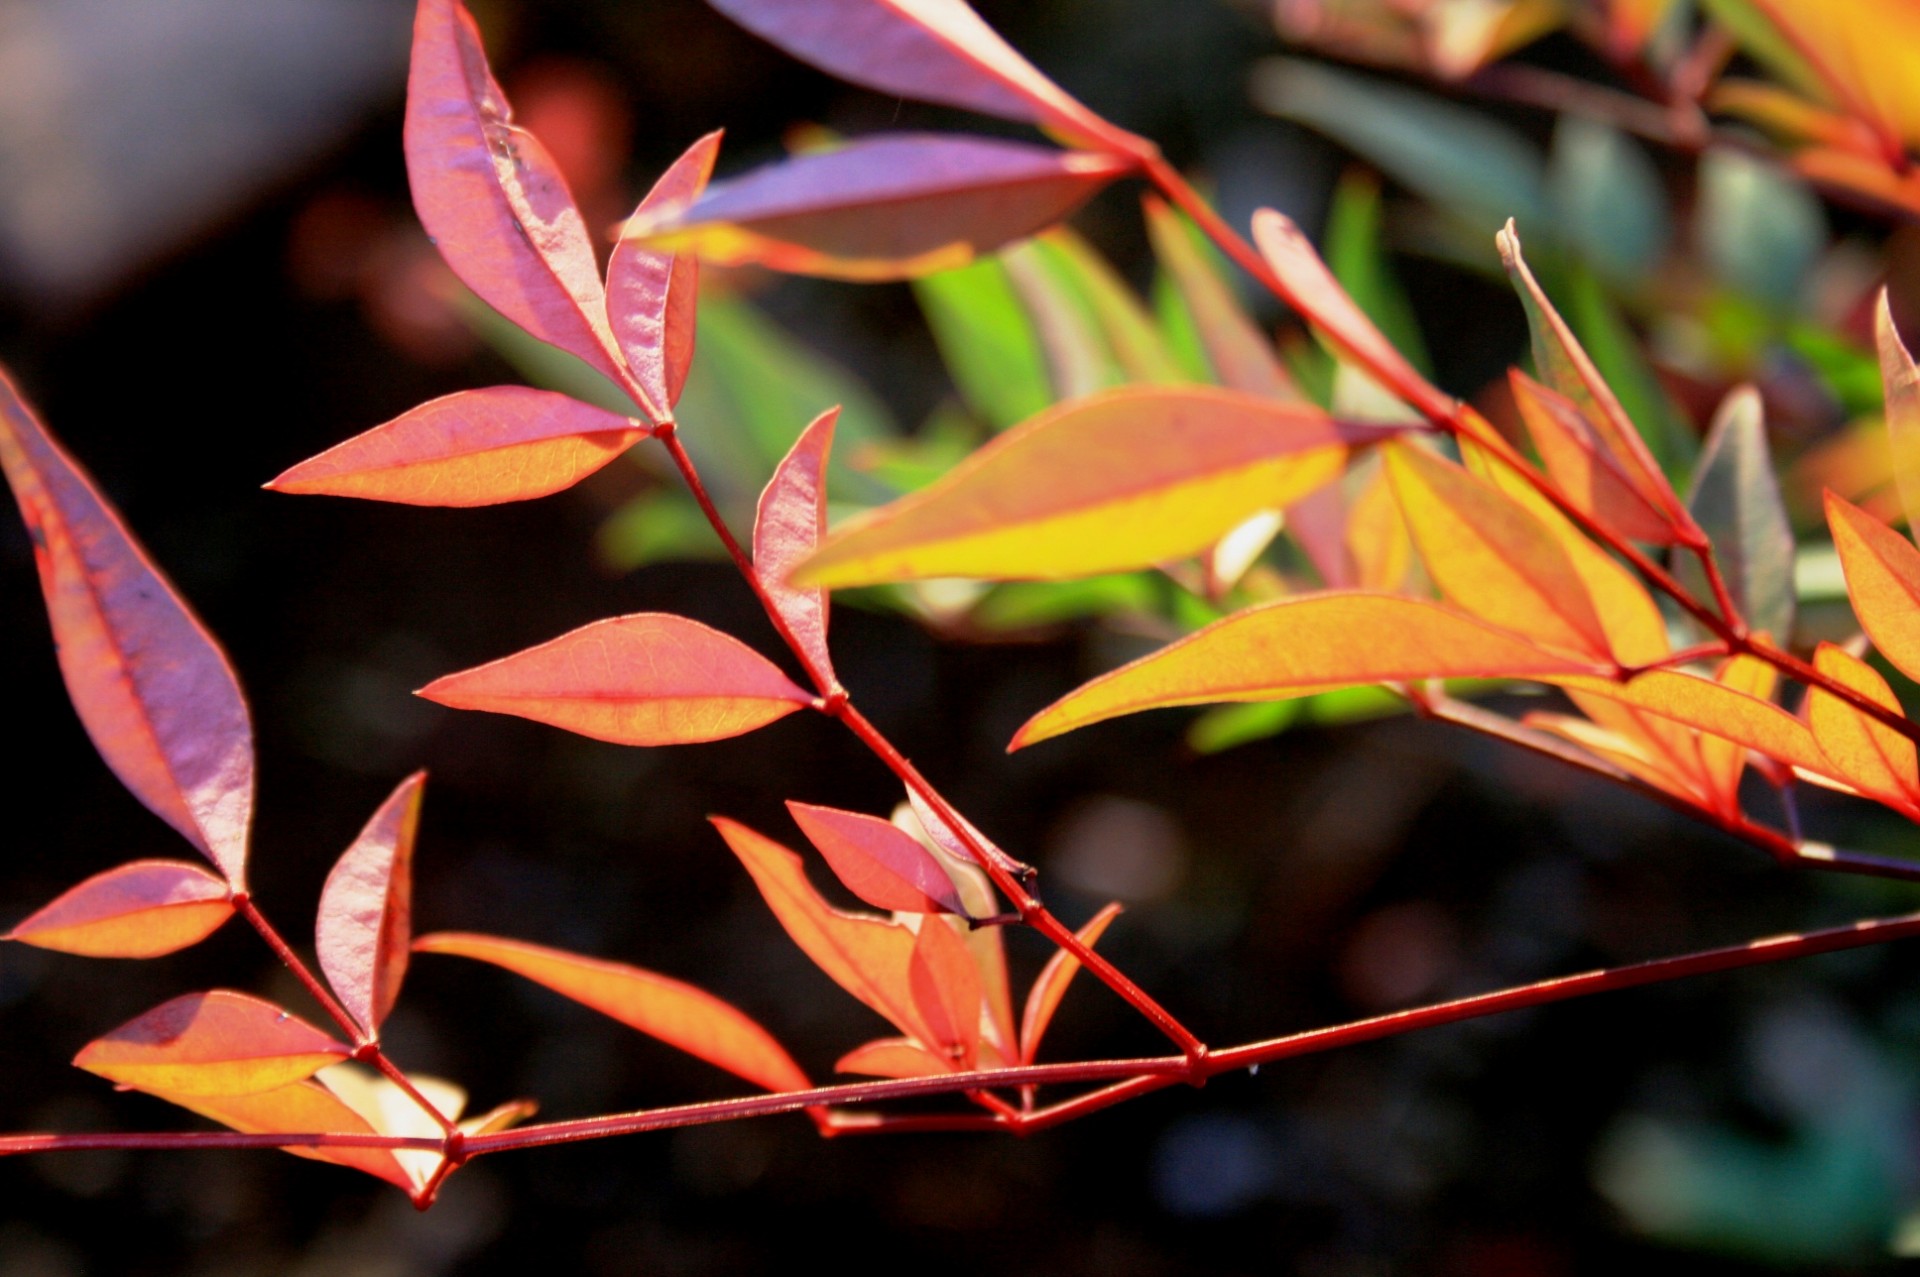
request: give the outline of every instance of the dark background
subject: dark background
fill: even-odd
[[[620,469],[564,497],[488,511],[421,510],[262,493],[262,480],[432,395],[516,377],[436,303],[406,206],[399,128],[408,11],[402,0],[303,0],[250,19],[218,0],[147,7],[43,0],[0,29],[11,94],[0,93],[0,356],[226,645],[253,699],[261,755],[256,897],[297,943],[332,859],[407,771],[431,769],[416,888],[419,929],[482,929],[632,962],[701,983],[768,1023],[815,1077],[882,1025],[805,964],[703,819],[722,812],[792,842],[784,798],[884,812],[900,797],[887,774],[833,725],[802,715],[740,740],[675,750],[621,750],[503,717],[450,714],[407,695],[420,684],[607,615],[650,609],[694,615],[773,653],[772,636],[730,570],[694,564],[609,576],[588,550],[598,522],[637,480]],[[460,1173],[428,1216],[373,1180],[273,1153],[64,1154],[0,1163],[0,1276],[144,1273],[760,1272],[812,1257],[933,1272],[1544,1274],[1870,1268],[1914,1196],[1914,960],[1879,949],[1461,1025],[1165,1093],[1025,1141],[951,1136],[823,1141],[792,1117],[489,1158]],[[1122,720],[1007,759],[1001,746],[1023,718],[1101,665],[1086,636],[980,648],[938,644],[901,619],[842,609],[834,624],[841,672],[869,714],[1000,843],[1043,866],[1050,904],[1073,923],[1116,894],[1131,906],[1102,947],[1211,1042],[1237,1042],[1450,995],[1911,906],[1906,889],[1800,877],[1653,807],[1463,733],[1401,719],[1332,731],[1307,729],[1206,760],[1184,755],[1179,714]],[[693,136],[727,125],[726,172],[768,157],[796,119],[856,132],[958,118],[840,87],[742,35],[694,0],[499,2],[475,6],[522,113],[575,132],[616,215]],[[979,6],[1022,49],[1096,107],[1213,176],[1230,211],[1276,201],[1310,223],[1340,162],[1329,149],[1245,106],[1244,68],[1275,43],[1256,15],[1207,0],[1061,0]],[[459,1079],[481,1107],[528,1093],[554,1118],[736,1094],[730,1079],[502,972],[422,958],[387,1037],[406,1067]],[[57,680],[25,535],[0,520],[0,655],[10,740],[0,924],[114,863],[186,850],[121,790],[90,749]],[[176,993],[223,984],[306,1004],[251,934],[233,925],[196,950],[141,964],[0,949],[0,1130],[179,1129],[194,1119],[66,1067],[84,1042]],[[917,421],[948,389],[906,290],[786,281],[759,299]],[[1516,354],[1518,309],[1483,283],[1413,260],[1404,271],[1449,389],[1466,394]],[[1160,1052],[1155,1036],[1091,983],[1076,988],[1051,1039],[1053,1058]],[[1736,1220],[1705,1253],[1643,1239],[1650,1202]],[[1081,223],[1118,260],[1144,270],[1127,192]],[[1835,838],[1885,839],[1870,814],[1815,810]],[[1047,955],[1026,936],[1009,936],[1019,989]]]

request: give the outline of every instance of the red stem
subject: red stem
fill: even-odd
[[[0,1156],[36,1152],[111,1149],[258,1149],[328,1147],[439,1151],[442,1147],[442,1139],[355,1133],[245,1133],[225,1131],[196,1131],[152,1133],[55,1133],[0,1136]]]

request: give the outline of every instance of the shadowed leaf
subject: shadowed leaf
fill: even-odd
[[[693,358],[698,294],[698,259],[693,256],[654,251],[624,239],[614,249],[607,272],[608,312],[612,332],[637,380],[658,409],[669,412],[678,401]],[[699,139],[662,175],[636,209],[634,217],[693,202],[706,189],[723,135],[717,130]]]
[[[1911,678],[1920,678],[1920,549],[1869,514],[1829,491],[1826,495],[1826,514],[1842,564],[1853,610],[1877,649],[1895,666]]]
[[[953,270],[917,277],[911,284],[952,378],[971,409],[997,430],[1007,428],[1049,406],[1054,401],[1044,355],[1036,329],[1011,281],[1006,261],[990,256]]]
[[[321,967],[343,1005],[369,1034],[375,1034],[396,1001],[407,968],[411,935],[411,865],[426,774],[418,772],[406,779],[383,804],[334,867],[323,889],[318,912],[316,946]]]
[[[1336,477],[1352,445],[1380,437],[1380,432],[1333,421],[1318,410],[1213,387],[1129,387],[1061,405],[985,445],[954,471],[928,488],[840,526],[796,575],[801,581],[832,587],[944,576],[1053,579],[1147,566],[1196,553],[1258,511],[1295,499]]]
[[[1067,216],[1100,189],[1132,168],[1131,160],[988,139],[909,133],[859,140],[830,151],[806,153],[712,187],[693,204],[645,211],[627,224],[622,236],[641,239],[659,250],[691,253],[722,264],[756,263],[784,271],[860,280],[902,278],[962,266],[978,255],[1035,233]]]
[[[1064,947],[1055,951],[1030,988],[1023,1012],[1019,1034],[1021,1065],[1032,1064],[1037,1057],[1038,1049],[1069,986],[1082,967],[1080,960]],[[1104,907],[1075,933],[1077,938],[1090,949],[1096,944],[1110,924],[1122,911],[1122,905],[1114,901]]]
[[[820,678],[831,682],[835,676],[827,643],[829,603],[825,590],[789,585],[787,579],[794,569],[814,553],[826,532],[828,464],[839,408],[826,410],[802,432],[760,496],[753,536],[753,560],[765,591],[804,654],[807,663]]]
[[[1902,506],[1906,514],[1910,535],[1920,536],[1920,371],[1902,339],[1892,317],[1886,289],[1882,287],[1875,305],[1875,334],[1885,398],[1888,446],[1891,450],[1893,473]]]
[[[620,745],[659,745],[709,741],[742,734],[808,705],[813,699],[764,658],[735,639],[692,620],[667,614],[645,613],[595,622],[541,645],[476,668],[442,677],[416,694],[450,707],[512,714]]]
[[[74,1059],[74,1065],[120,1084],[166,1097],[244,1095],[275,1089],[312,1075],[317,1069],[346,1058],[350,1050],[315,1028],[272,1004],[233,990],[218,990],[176,997],[87,1045]]]
[[[1008,747],[1013,750],[1108,718],[1154,708],[1221,702],[1275,700],[1362,683],[1453,677],[1515,677],[1602,671],[1592,663],[1538,647],[1524,637],[1486,624],[1435,602],[1387,595],[1344,591],[1299,596],[1242,611],[1082,686],[1027,721]]]
[[[873,816],[789,801],[787,809],[842,883],[861,900],[878,908],[899,912],[967,914],[956,887],[925,847],[888,821]]]
[[[1718,409],[1686,500],[1696,523],[1709,537],[1734,602],[1752,629],[1789,639],[1795,612],[1794,573],[1795,539],[1774,472],[1763,419],[1763,405],[1757,390],[1745,385],[1732,391]],[[1704,584],[1704,576],[1695,569],[1687,574]]]
[[[1208,362],[1221,385],[1281,400],[1296,400],[1302,398],[1281,363],[1271,340],[1260,330],[1196,240],[1190,223],[1156,196],[1144,200],[1147,225],[1157,261],[1174,283],[1192,318]]]
[[[643,423],[554,392],[517,386],[499,386],[459,392],[430,401],[293,467],[265,486],[292,494],[327,494],[427,506],[474,507],[530,499],[561,491],[603,467],[648,433]]]
[[[765,1029],[731,1005],[689,984],[629,965],[585,957],[519,941],[465,933],[435,933],[415,941],[417,952],[451,954],[490,963],[522,976],[661,1041],[775,1092],[809,1088],[807,1077]]]
[[[53,441],[0,370],[0,461],[30,534],[63,676],[76,711],[100,755],[135,796],[206,855],[236,888],[243,887],[254,778],[252,731],[245,701],[224,653],[135,541],[77,464]]]
[[[106,871],[75,886],[15,926],[4,938],[51,950],[96,957],[148,958],[190,947],[219,928],[233,911],[227,882],[192,863],[143,859]]]

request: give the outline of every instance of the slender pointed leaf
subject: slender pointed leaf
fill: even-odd
[[[799,643],[807,663],[820,678],[833,680],[833,667],[827,643],[829,601],[825,590],[793,586],[786,580],[793,570],[815,552],[826,533],[828,464],[839,408],[826,410],[803,431],[761,494],[753,536],[753,557],[763,588],[792,635]]]
[[[459,0],[421,0],[415,23],[405,122],[405,150],[414,204],[424,226],[453,272],[490,306],[535,337],[574,354],[617,382],[623,379],[606,315],[606,301],[589,233],[556,164],[538,139],[513,124],[511,108],[489,69],[476,24]]]
[[[1537,677],[1578,672],[1603,673],[1603,667],[1534,645],[1531,641],[1430,601],[1379,594],[1340,591],[1298,596],[1236,613],[1149,655],[1089,682],[1031,718],[1012,739],[1012,750],[1109,718],[1153,708],[1221,702],[1274,700],[1363,683],[1454,677]]]
[[[467,933],[438,933],[420,938],[413,946],[417,952],[459,955],[502,967],[771,1091],[801,1090],[811,1086],[807,1076],[765,1029],[729,1003],[684,982],[629,965],[585,957],[523,942]]]
[[[1571,400],[1513,368],[1509,381],[1522,419],[1547,470],[1561,490],[1585,512],[1628,539],[1663,544],[1672,544],[1677,534],[1670,521],[1641,493]]]
[[[1826,493],[1826,513],[1843,568],[1853,610],[1875,647],[1895,666],[1911,678],[1920,679],[1920,550],[1875,517],[1830,492]]]
[[[292,494],[328,494],[428,506],[472,507],[537,498],[568,488],[606,465],[649,432],[644,423],[551,391],[506,385],[459,392],[430,401],[289,469],[265,486]]]
[[[1037,242],[1030,241],[1015,245],[1002,255],[1010,283],[1033,319],[1053,389],[1047,403],[1071,400],[1126,383],[1126,373],[1101,330],[1099,321],[1084,297],[1076,293],[1060,275],[1057,262],[1042,250]]]
[[[1046,408],[1054,401],[1040,338],[1010,278],[1007,263],[999,257],[986,257],[954,270],[919,276],[911,284],[952,378],[970,408],[994,429],[1005,429]]]
[[[1806,725],[1768,701],[1708,678],[1672,670],[1652,670],[1624,682],[1586,677],[1549,676],[1545,680],[1670,720],[1741,745],[1788,764],[1822,770],[1825,760]]]
[[[1128,159],[981,138],[906,133],[860,140],[830,151],[807,153],[713,186],[693,204],[644,211],[629,222],[622,236],[646,241],[659,250],[690,252],[725,265],[756,263],[784,271],[858,280],[896,279],[953,268],[1065,218],[1104,186],[1133,168]]]
[[[617,243],[608,265],[607,300],[611,331],[635,377],[657,408],[670,412],[680,397],[694,354],[698,289],[698,259],[691,255],[656,252],[628,239]],[[707,186],[723,135],[717,130],[699,139],[662,175],[634,212],[637,218],[663,208],[683,206],[696,200]]]
[[[51,950],[96,957],[146,958],[187,948],[216,931],[234,911],[227,881],[191,863],[145,859],[123,865],[86,879],[16,925],[4,938]]]
[[[943,917],[929,915],[921,920],[909,964],[909,987],[928,1036],[924,1043],[932,1050],[943,1053],[961,1069],[972,1069],[977,1063],[980,1038],[982,1004],[979,974],[967,945]]]
[[[1701,768],[1710,795],[1723,811],[1736,813],[1740,810],[1739,783],[1747,762],[1748,750],[1743,743],[1720,736],[1703,734],[1698,743]],[[1756,657],[1744,654],[1725,659],[1715,673],[1715,682],[1764,702],[1771,703],[1778,681],[1778,670]]]
[[[1795,539],[1775,475],[1763,420],[1764,407],[1757,391],[1747,385],[1732,391],[1718,409],[1687,498],[1687,506],[1698,526],[1708,534],[1732,598],[1751,628],[1787,641],[1791,634],[1795,610],[1794,579]],[[1687,576],[1704,585],[1704,576],[1690,563]]]
[[[1261,331],[1195,238],[1191,224],[1158,197],[1148,197],[1144,202],[1148,228],[1157,261],[1171,279],[1191,317],[1207,359],[1221,385],[1282,400],[1296,400],[1302,397],[1284,368],[1272,341]]]
[[[72,1063],[116,1083],[167,1097],[245,1095],[274,1089],[310,1076],[320,1068],[348,1057],[350,1050],[319,1030],[270,1003],[240,992],[217,990],[174,998],[85,1046]]]
[[[1910,536],[1920,537],[1920,371],[1893,321],[1887,290],[1882,287],[1875,304],[1875,335],[1885,399],[1888,445],[1892,454],[1893,472],[1902,507],[1906,513]]]
[[[237,889],[243,887],[255,772],[248,708],[223,651],[136,542],[78,464],[49,436],[0,369],[0,462],[30,533],[62,672],[72,701],[98,752],[135,797],[206,855]]]
[[[813,698],[786,678],[775,666],[737,640],[690,619],[666,614],[646,613],[597,621],[541,645],[476,668],[444,676],[416,693],[449,707],[512,714],[617,744],[656,745],[708,741],[743,734],[809,705]]]
[[[898,912],[967,914],[954,884],[924,846],[889,822],[873,816],[789,801],[787,809],[842,883],[859,898],[874,907]]]
[[[1019,1035],[1021,1064],[1032,1064],[1037,1057],[1039,1047],[1068,988],[1082,966],[1080,960],[1066,948],[1058,948],[1050,958],[1030,989],[1023,1012]],[[1096,944],[1110,924],[1124,909],[1117,901],[1106,905],[1076,932],[1077,939],[1090,950]]]
[[[396,1001],[407,969],[411,938],[411,867],[426,773],[418,772],[407,778],[383,804],[334,867],[324,887],[318,911],[316,945],[320,966],[341,1002],[367,1032],[375,1035]]]
[[[1255,512],[1299,498],[1338,475],[1350,445],[1378,437],[1378,432],[1341,425],[1315,409],[1211,387],[1127,387],[1061,406],[990,442],[944,479],[900,501],[842,525],[796,575],[802,582],[832,587],[944,576],[1053,579],[1141,567],[1196,553]]]

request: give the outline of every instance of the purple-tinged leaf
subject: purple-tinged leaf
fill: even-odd
[[[489,69],[476,24],[459,0],[421,0],[415,23],[403,140],[415,207],[427,232],[454,273],[497,312],[535,337],[573,353],[617,382],[625,382],[606,319],[606,302],[589,233],[554,160],[536,138],[513,124],[511,108]]]
[[[102,757],[135,796],[210,858],[236,889],[243,888],[253,793],[254,762],[250,718],[239,685],[221,649],[138,545],[77,464],[54,442],[0,371],[0,461],[32,538],[62,673],[78,714]]]
[[[901,133],[853,142],[834,150],[804,154],[712,187],[695,203],[642,212],[623,231],[661,250],[687,252],[728,265],[755,263],[784,271],[860,280],[901,278],[959,267],[979,255],[1044,229],[1070,214],[1101,188],[1136,167],[1124,157],[1060,151],[1026,144],[963,136]]]
[[[822,412],[802,433],[775,472],[760,498],[753,537],[753,560],[766,592],[815,675],[830,682],[834,676],[827,641],[829,594],[824,589],[788,585],[787,578],[794,568],[813,555],[826,532],[827,468],[839,407]]]
[[[286,493],[348,496],[415,505],[471,507],[530,499],[560,491],[599,470],[648,433],[643,423],[555,392],[518,386],[497,386],[460,392],[432,400],[289,469],[265,486]]]
[[[865,903],[892,912],[967,914],[956,887],[941,866],[918,841],[888,821],[873,816],[789,801],[787,809],[842,883]]]
[[[680,397],[693,356],[698,285],[698,259],[694,255],[660,252],[625,238],[617,244],[608,267],[608,312],[612,331],[633,374],[658,410],[669,413]],[[636,218],[663,209],[688,206],[700,196],[709,181],[722,138],[720,130],[701,137],[661,176],[633,213]]]
[[[191,946],[218,929],[233,912],[229,886],[223,879],[193,864],[166,860],[140,860],[100,873],[73,887],[15,926],[4,938],[50,950],[96,957],[146,958],[170,953]]]
[[[382,805],[333,868],[320,897],[315,943],[320,965],[342,1004],[369,1035],[376,1033],[397,999],[407,967],[411,941],[411,866],[426,772],[417,772],[406,779]]]

